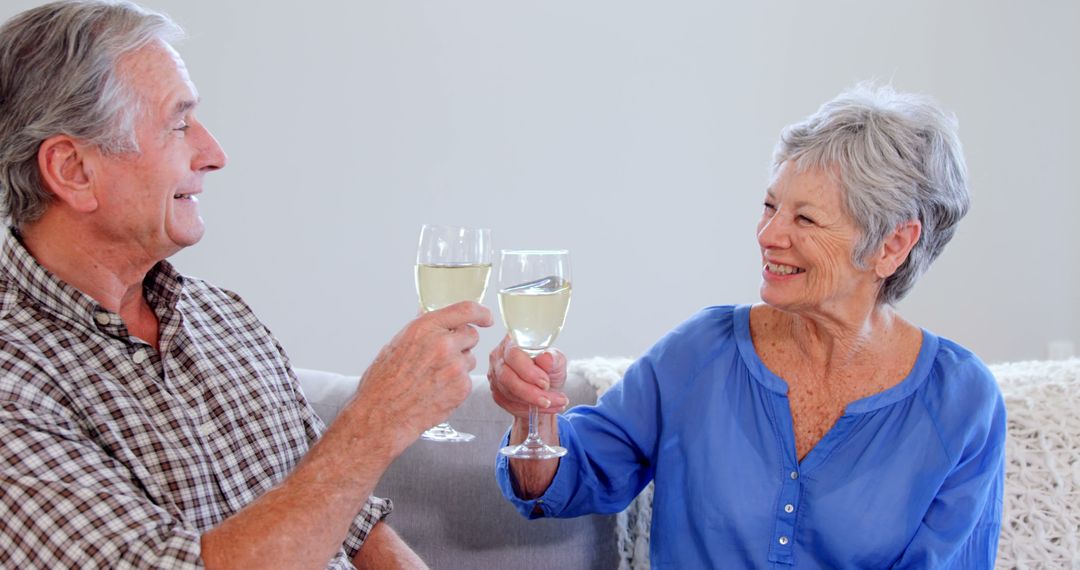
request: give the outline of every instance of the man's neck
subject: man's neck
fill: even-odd
[[[23,244],[41,265],[58,278],[94,299],[103,307],[120,315],[132,334],[155,346],[157,342],[157,319],[146,300],[143,291],[143,282],[150,270],[160,261],[102,239],[96,231],[80,231],[80,224],[62,216],[48,213],[40,219],[19,229]]]

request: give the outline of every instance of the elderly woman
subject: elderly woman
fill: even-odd
[[[863,85],[825,104],[815,115],[782,131],[757,231],[762,267],[761,304],[708,307],[659,340],[595,406],[576,407],[562,416],[551,415],[567,403],[557,389],[565,378],[565,358],[549,353],[532,360],[506,340],[492,353],[490,377],[494,401],[516,417],[508,441],[524,439],[529,403],[542,406],[541,436],[570,450],[562,459],[536,461],[499,459],[497,474],[505,496],[527,517],[564,517],[622,511],[650,481],[655,481],[651,542],[652,566],[665,568],[992,568],[1001,518],[1005,408],[993,378],[979,358],[957,344],[907,322],[894,308],[948,243],[969,205],[965,169],[954,119],[925,98]]]

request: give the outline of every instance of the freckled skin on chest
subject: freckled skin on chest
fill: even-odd
[[[801,461],[824,437],[840,418],[849,404],[886,390],[902,382],[914,365],[921,342],[921,334],[917,329],[906,332],[881,355],[872,358],[858,359],[842,369],[830,370],[812,365],[789,337],[779,333],[775,328],[764,326],[754,332],[754,342],[759,356],[766,367],[788,384],[788,398],[792,416],[797,458]]]
[[[829,378],[820,373],[812,372],[791,348],[776,340],[763,342],[759,351],[761,359],[772,372],[787,382],[789,405],[791,409],[797,456],[801,461],[825,435],[842,415],[848,404],[873,393],[869,385],[857,386],[847,378]]]
[[[898,371],[890,376],[865,378],[863,382],[850,378],[827,378],[803,382],[789,380],[789,403],[792,415],[797,457],[801,461],[816,445],[843,415],[847,406],[851,403],[888,389],[900,382],[905,374]],[[787,381],[788,377],[780,376]]]

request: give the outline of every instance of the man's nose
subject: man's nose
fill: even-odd
[[[195,159],[194,169],[201,171],[212,171],[224,168],[227,163],[228,159],[227,155],[217,140],[210,131],[200,124],[198,126],[200,139],[198,142],[199,147]]]

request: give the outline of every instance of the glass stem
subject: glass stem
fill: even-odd
[[[530,406],[529,411],[529,432],[525,442],[528,445],[538,445],[542,444],[538,431],[538,417],[539,415],[537,406]]]

